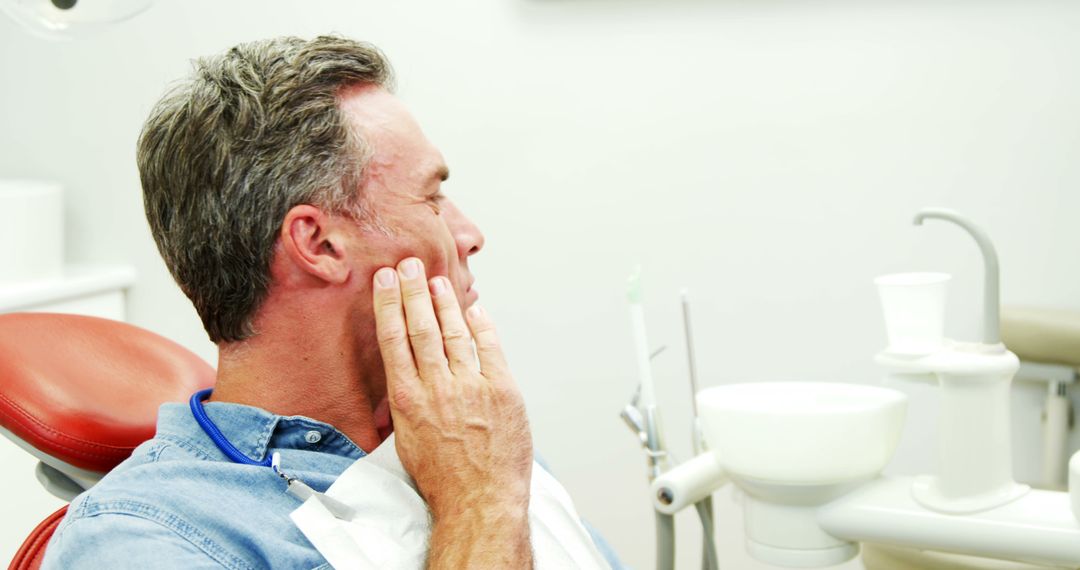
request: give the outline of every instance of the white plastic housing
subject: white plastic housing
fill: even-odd
[[[890,352],[898,354],[930,354],[939,349],[943,341],[947,288],[952,276],[944,273],[903,273],[882,276],[875,279],[883,311]]]
[[[666,514],[673,514],[708,497],[728,481],[716,453],[707,451],[662,474],[653,481],[651,488],[656,510]]]
[[[4,212],[4,221],[0,226],[0,243],[4,244],[3,253],[0,257],[0,283],[8,283],[61,277],[63,270],[63,219],[62,190],[59,184],[38,181],[20,180],[0,180],[0,212]]]
[[[831,535],[853,541],[886,544],[932,551],[941,551],[1068,568],[1080,568],[1080,526],[1071,511],[1067,493],[1034,490],[1006,504],[976,513],[959,516],[931,511],[917,503],[911,492],[913,482],[911,477],[882,477],[864,485],[818,510],[818,521],[823,529]],[[939,568],[944,566],[923,566],[927,568]]]
[[[925,507],[940,512],[952,514],[973,513],[999,506],[1017,499],[1029,491],[1029,486],[1014,483],[1012,470],[1009,392],[1012,378],[1019,366],[1018,358],[999,345],[966,344],[947,341],[944,349],[928,356],[917,358],[898,356],[887,352],[879,354],[875,359],[891,373],[917,374],[932,373],[939,383],[941,396],[937,435],[938,441],[937,473],[916,478],[912,490],[914,498]]]
[[[854,558],[859,552],[858,544],[843,538],[838,538],[825,531],[817,520],[817,513],[822,506],[850,492],[866,481],[865,479],[826,485],[800,485],[771,483],[735,477],[733,481],[747,494],[744,514],[747,552],[757,560],[778,566],[791,567],[820,567],[837,565]]]

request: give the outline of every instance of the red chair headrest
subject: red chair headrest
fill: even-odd
[[[128,457],[136,446],[154,435],[158,408],[163,402],[182,402],[199,389],[213,386],[215,369],[187,349],[159,335],[122,322],[75,315],[40,313],[0,314],[0,425],[44,453],[77,467],[104,474]]]

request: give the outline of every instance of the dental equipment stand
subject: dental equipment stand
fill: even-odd
[[[659,413],[656,406],[651,371],[651,360],[667,347],[663,347],[649,354],[643,311],[640,301],[640,268],[628,281],[628,297],[641,381],[633,398],[620,414],[624,421],[640,440],[647,457],[649,482],[654,482],[668,467],[669,455],[663,442]],[[675,556],[674,514],[657,509],[655,515],[656,539],[656,569],[661,570],[673,570]],[[718,570],[714,538],[713,514],[711,499],[707,498],[695,505],[703,525],[702,570]],[[682,297],[684,321],[692,388],[695,393],[697,388],[687,296],[684,290]],[[696,417],[696,402],[694,445],[695,453],[700,453],[704,447]]]
[[[746,550],[759,561],[786,567],[819,567],[841,563],[857,556],[859,541],[1080,569],[1080,452],[1071,457],[1069,493],[1033,490],[1012,480],[1008,394],[1019,361],[999,340],[999,275],[997,255],[986,233],[964,217],[950,210],[924,209],[915,218],[916,225],[929,218],[951,222],[966,230],[978,243],[985,265],[984,319],[981,342],[957,342],[942,338],[945,284],[949,277],[942,274],[903,274],[878,279],[890,345],[874,358],[890,380],[931,382],[941,390],[937,472],[931,475],[884,477],[879,474],[890,460],[902,432],[907,398],[903,393],[884,387],[806,382],[734,384],[705,389],[696,397],[709,450],[655,478],[652,488],[655,509],[672,514],[707,497],[730,479],[745,493]]]
[[[691,397],[693,413],[693,450],[696,455],[704,453],[706,449],[700,421],[700,417],[695,396],[699,390],[696,371],[696,363],[690,315],[688,292],[684,289],[681,293],[681,299],[685,339],[687,350],[688,368],[691,387]],[[698,501],[695,506],[703,527],[702,568],[706,570],[718,570],[718,562],[715,543],[714,510],[711,496]]]
[[[640,386],[630,403],[626,405],[620,415],[629,428],[637,435],[646,454],[647,459],[649,482],[654,481],[663,471],[666,466],[667,453],[664,448],[660,435],[655,406],[646,407],[643,413],[640,404]],[[656,553],[656,569],[661,570],[673,570],[675,557],[674,514],[655,511]],[[661,347],[653,356],[663,351]]]
[[[651,358],[663,351],[663,347],[655,353],[650,353],[647,337],[643,310],[641,303],[640,268],[628,280],[627,291],[640,380],[638,389],[631,403],[626,406],[621,415],[629,427],[636,431],[647,456],[649,482],[653,481],[667,468],[668,456],[662,440],[651,369]],[[674,514],[657,511],[655,516],[656,538],[656,566],[658,570],[674,570]]]

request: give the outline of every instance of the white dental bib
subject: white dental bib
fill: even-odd
[[[428,508],[401,464],[392,435],[368,456],[357,461],[343,473],[326,492],[327,496],[343,503],[353,510],[348,520],[337,519],[317,496],[310,497],[290,515],[302,532],[335,569],[423,568],[427,558],[431,523]],[[605,569],[609,566],[592,541],[564,488],[545,469],[533,462],[529,514],[531,539],[536,569]]]

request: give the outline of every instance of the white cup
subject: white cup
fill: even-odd
[[[944,319],[947,289],[951,275],[943,273],[901,273],[882,276],[875,279],[881,301],[889,344],[888,351],[896,354],[919,355],[929,354],[941,349],[944,336]]]

